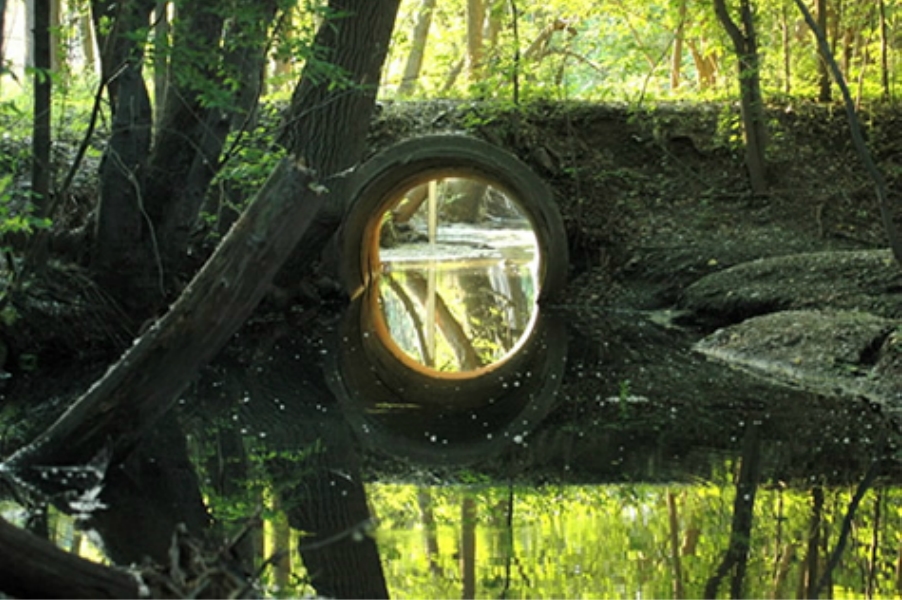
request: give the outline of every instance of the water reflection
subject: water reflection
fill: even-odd
[[[517,351],[505,360],[464,376],[436,377],[434,372],[416,369],[386,346],[382,337],[373,334],[382,311],[372,302],[362,297],[346,310],[326,360],[327,381],[353,430],[367,449],[402,459],[431,464],[465,465],[488,460],[515,444],[523,444],[557,403],[566,363],[567,338],[562,321],[552,315],[544,316],[536,312],[529,333],[519,341]]]
[[[475,371],[504,359],[528,333],[535,315],[538,283],[538,244],[529,220],[515,200],[493,186],[474,179],[443,178],[434,179],[398,194],[381,216],[373,286],[379,292],[372,297],[380,306],[378,331],[384,331],[386,343],[404,357],[435,371],[455,373]]]
[[[899,539],[902,519],[893,508],[902,500],[899,488],[878,488],[866,493],[853,517],[853,529],[840,562],[827,574],[830,556],[841,534],[855,488],[788,489],[782,486],[760,488],[756,497],[747,555],[723,574],[714,596],[709,589],[730,551],[736,489],[729,480],[738,473],[738,462],[724,458],[716,480],[694,485],[627,484],[590,486],[547,486],[537,490],[526,486],[425,486],[389,484],[370,486],[370,498],[382,522],[388,525],[378,538],[392,597],[449,598],[495,597],[524,598],[733,598],[896,597],[902,592]],[[738,593],[730,587],[742,572]],[[826,573],[825,586],[816,589]]]
[[[779,597],[837,596],[893,596],[902,589],[902,517],[894,508],[902,499],[902,470],[895,457],[898,434],[879,412],[860,402],[836,400],[777,387],[705,361],[686,350],[692,340],[633,316],[565,315],[566,329],[554,326],[550,311],[542,311],[519,353],[480,377],[441,380],[443,387],[425,389],[426,381],[384,366],[392,356],[367,347],[363,298],[348,314],[323,321],[325,330],[299,338],[295,325],[249,329],[186,393],[177,415],[122,469],[108,475],[99,509],[75,526],[65,504],[53,502],[45,531],[64,548],[124,564],[147,554],[166,565],[174,526],[181,520],[198,536],[235,541],[229,557],[235,570],[259,575],[260,591],[265,596],[318,594],[339,597],[712,597],[710,586],[717,584],[716,596]],[[488,407],[456,407],[453,385],[469,385],[465,397],[486,383],[497,386]],[[9,500],[0,506],[5,518],[25,525],[20,506]],[[494,445],[469,416],[474,413],[494,427]],[[262,527],[247,524],[261,507]]]

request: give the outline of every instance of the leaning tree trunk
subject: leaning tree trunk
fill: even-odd
[[[297,245],[305,256],[321,249],[322,209],[329,204],[340,207],[345,169],[359,160],[364,150],[364,137],[374,105],[376,86],[385,56],[399,0],[332,0],[331,7],[349,15],[339,23],[325,23],[316,38],[334,50],[333,59],[362,85],[349,92],[302,80],[291,109],[301,123],[313,112],[326,121],[293,131],[291,147],[296,157],[282,162],[211,257],[168,312],[127,351],[117,363],[36,440],[7,459],[7,467],[20,468],[31,465],[81,464],[108,448],[114,463],[122,460],[148,430],[167,412],[199,368],[211,360],[257,306],[278,270]]]
[[[307,165],[322,178],[329,178],[355,166],[363,157],[367,143],[367,134],[397,10],[400,0],[329,0],[331,14],[352,14],[352,18],[339,18],[320,27],[314,41],[314,48],[325,49],[321,57],[347,74],[349,89],[338,89],[330,82],[318,77],[307,77],[305,72],[293,93],[291,106],[285,114],[279,140],[290,152],[307,160]],[[347,199],[342,179],[336,179],[330,189],[332,199],[317,218],[317,223],[307,238],[308,243],[298,249],[287,262],[279,278],[279,284],[292,285],[317,253],[311,252],[309,248],[323,248],[340,223]],[[309,67],[314,73],[322,66],[314,64]]]
[[[749,0],[740,0],[740,9],[743,31],[738,27],[729,14],[724,0],[714,0],[715,12],[733,43],[738,62],[739,76],[741,113],[745,138],[746,166],[748,170],[752,189],[757,194],[764,194],[767,190],[765,150],[767,143],[767,138],[763,99],[761,91],[759,60],[752,7]]]

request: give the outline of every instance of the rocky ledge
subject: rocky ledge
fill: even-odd
[[[887,251],[864,250],[860,251],[807,253],[750,261],[704,277],[686,289],[680,307],[701,322],[718,323],[721,327],[697,343],[695,349],[709,358],[729,364],[774,381],[828,396],[861,397],[878,404],[887,412],[902,415],[902,271]]]

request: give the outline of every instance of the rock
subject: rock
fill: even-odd
[[[694,349],[708,357],[740,368],[774,381],[827,396],[863,397],[878,403],[894,412],[902,412],[902,321],[856,311],[826,311],[800,310],[780,312],[751,318],[741,323],[720,329],[697,343]]]
[[[679,307],[691,311],[699,320],[721,325],[739,322],[750,317],[782,310],[823,309],[865,311],[888,318],[902,318],[902,271],[887,250],[860,250],[806,253],[754,260],[703,277],[686,289]]]

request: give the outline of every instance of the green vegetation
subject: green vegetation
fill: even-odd
[[[470,99],[491,101],[500,110],[476,113],[467,125],[476,129],[490,119],[509,118],[509,106],[536,100],[624,101],[643,113],[643,106],[660,101],[734,101],[738,96],[737,59],[732,40],[709,3],[669,0],[637,4],[613,0],[590,3],[573,0],[553,0],[543,3],[503,0],[402,0],[379,90],[385,100]],[[344,14],[318,0],[284,0],[257,6],[211,1],[196,9],[179,1],[165,3],[123,35],[145,58],[142,72],[159,127],[164,121],[167,95],[180,94],[205,113],[219,111],[231,121],[227,139],[206,158],[214,172],[200,181],[209,200],[186,218],[202,222],[216,240],[265,178],[282,153],[273,143],[279,126],[277,113],[262,114],[257,101],[281,107],[303,67],[308,77],[340,90],[357,86],[315,45],[314,36],[319,22],[342,19]],[[106,83],[122,75],[100,70],[106,44],[118,34],[112,14],[92,15],[87,3],[57,1],[48,32],[53,50],[50,69],[22,67],[26,37],[18,3],[8,3],[0,80],[1,116],[8,134],[20,140],[32,135],[32,83],[51,82],[52,133],[56,150],[97,135],[90,123],[106,131],[116,107],[112,98],[96,104]],[[829,102],[837,95],[823,68],[815,40],[792,0],[744,0],[724,5],[728,16],[737,21],[746,9],[754,18],[742,29],[759,47],[757,66],[764,102],[798,104],[814,99]],[[818,0],[815,11],[858,106],[895,102],[902,66],[895,34],[902,14],[896,2]],[[0,214],[3,233],[47,226],[47,216],[67,227],[79,225],[58,212],[66,199],[55,199],[56,214],[29,217],[31,204]],[[96,160],[82,165],[72,152],[53,159],[51,194],[69,195],[63,183],[70,168],[96,170]],[[2,179],[3,200],[23,188],[27,170],[9,168],[14,157],[5,146],[0,152],[4,170],[17,176]],[[743,144],[743,127],[734,111],[723,111],[723,137],[736,147]],[[222,34],[211,37],[205,18],[222,24]],[[773,122],[767,127],[774,138],[781,137]],[[86,140],[95,153],[102,142]],[[120,243],[98,239],[97,244]]]
[[[368,492],[381,525],[377,535],[392,598],[460,598],[462,582],[461,561],[476,561],[476,598],[538,598],[703,597],[704,586],[717,568],[728,545],[735,488],[725,481],[687,485],[622,484],[618,485],[513,488],[513,524],[508,527],[508,487],[418,487],[407,485],[371,485]],[[807,542],[813,518],[812,491],[777,487],[758,490],[743,597],[796,597],[805,580],[810,550]],[[899,592],[897,564],[902,513],[892,508],[898,501],[899,489],[879,489],[868,492],[855,518],[852,537],[824,597],[861,597],[866,589],[875,597],[895,597]],[[817,525],[824,546],[813,549],[818,560],[826,560],[826,551],[834,547],[853,489],[823,489],[825,503]],[[461,556],[461,504],[465,496],[476,500],[476,548],[474,557]],[[677,535],[681,595],[674,595],[677,585],[671,535]],[[728,477],[732,470],[727,463],[722,476]],[[722,584],[721,596],[728,591]]]

